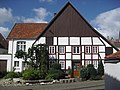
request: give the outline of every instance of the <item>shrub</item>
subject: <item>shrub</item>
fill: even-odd
[[[64,76],[64,72],[61,70],[54,69],[50,69],[48,72],[48,76],[47,74],[46,79],[58,79],[66,77]]]
[[[83,79],[81,80],[85,80],[89,79],[88,75],[88,71],[87,67],[83,67],[80,71],[80,77]]]
[[[100,62],[98,64],[98,75],[100,75],[100,76],[104,75],[104,67],[101,59]]]
[[[8,74],[4,77],[5,79],[10,78],[17,78],[21,77],[21,73],[12,71],[13,72],[8,72]]]
[[[23,79],[28,80],[33,80],[40,79],[42,75],[41,74],[39,70],[36,70],[32,68],[27,68],[29,69],[24,70],[22,74],[23,78]]]
[[[61,69],[61,65],[59,63],[56,63],[52,64],[51,68],[54,69],[62,70]]]
[[[94,68],[93,64],[89,64],[87,67],[88,71],[88,77],[90,78],[92,78],[96,77],[97,73],[96,69]]]
[[[48,70],[48,75],[47,73],[46,79],[50,79],[48,80],[53,79],[57,79],[64,78],[65,77],[64,73],[61,69],[61,65],[57,63],[53,63],[55,64],[52,64],[50,70]]]

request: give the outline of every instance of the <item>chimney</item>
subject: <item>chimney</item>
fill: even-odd
[[[54,13],[54,18],[57,14],[58,13]]]

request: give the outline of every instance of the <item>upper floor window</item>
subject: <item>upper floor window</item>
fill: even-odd
[[[73,54],[80,54],[80,47],[78,46],[74,46],[73,49]]]
[[[51,54],[55,54],[55,46],[49,46],[49,53]]]
[[[91,53],[91,46],[85,46],[85,53]]]
[[[24,51],[26,50],[26,42],[24,41],[18,41],[17,44],[17,51],[21,50]]]
[[[98,47],[97,46],[93,46],[92,49],[93,54],[94,53],[98,53]]]
[[[65,52],[65,47],[63,46],[59,46],[59,52],[60,54],[64,54]]]

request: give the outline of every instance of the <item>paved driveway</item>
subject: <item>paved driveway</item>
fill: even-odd
[[[59,84],[45,85],[40,85],[26,86],[16,86],[12,87],[14,86],[4,87],[0,87],[0,90],[104,90],[104,80],[101,80],[97,81],[90,81],[78,82],[63,84]]]

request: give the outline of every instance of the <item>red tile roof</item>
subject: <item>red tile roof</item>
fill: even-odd
[[[117,52],[112,54],[111,54],[105,57],[105,59],[118,59],[119,58],[120,60],[120,51]]]
[[[16,24],[15,24],[13,28],[9,34],[7,38],[8,39],[31,39],[31,38],[35,39],[43,32],[45,28],[48,24],[46,23],[18,23]]]

